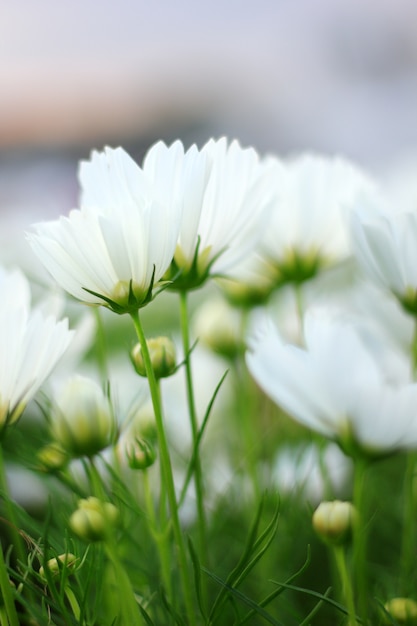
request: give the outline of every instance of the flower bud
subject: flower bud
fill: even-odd
[[[77,557],[71,553],[66,553],[50,559],[46,562],[46,567],[42,566],[40,567],[39,572],[40,576],[45,580],[48,580],[45,574],[45,570],[49,571],[52,576],[57,576],[64,568],[68,570],[68,574],[73,571],[77,561],[78,561]]]
[[[53,410],[52,433],[57,444],[67,451],[72,457],[93,456],[114,442],[117,431],[116,423],[110,401],[105,395],[98,384],[91,380],[80,376],[75,376],[69,380],[56,398]]]
[[[153,369],[157,379],[167,377],[174,373],[176,368],[176,355],[175,346],[172,340],[167,337],[158,337],[147,340],[147,344]],[[131,353],[132,361],[136,371],[140,376],[147,377],[146,369],[140,344],[136,344]]]
[[[130,439],[126,439],[123,444],[128,464],[131,469],[145,469],[153,465],[156,459],[156,452],[155,448],[150,441],[140,437],[135,437]]]
[[[398,597],[390,600],[386,603],[384,608],[395,621],[397,623],[402,625],[413,626],[417,625],[417,602],[409,598]]]
[[[67,452],[57,443],[52,443],[45,446],[36,454],[42,471],[49,472],[57,471],[66,466],[69,460]]]
[[[240,313],[225,302],[224,299],[210,299],[201,305],[198,310],[194,322],[194,332],[198,336],[201,343],[214,352],[228,359],[235,359],[243,350],[243,344],[240,333],[241,326],[242,326]]]
[[[351,503],[336,500],[329,502],[322,502],[317,508],[313,515],[312,521],[314,529],[321,538],[328,543],[335,545],[341,545],[349,541],[351,536],[356,515],[355,509]]]
[[[94,496],[87,499],[78,500],[78,509],[71,515],[69,524],[74,533],[83,540],[92,542],[106,539],[119,522],[119,511],[114,505],[108,502],[103,502]]]

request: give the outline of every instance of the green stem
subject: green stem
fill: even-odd
[[[97,335],[96,336],[96,353],[98,366],[101,377],[102,382],[108,381],[108,369],[107,358],[106,339],[104,330],[104,326],[101,314],[100,307],[93,307],[95,315]]]
[[[416,499],[415,495],[417,455],[414,451],[407,454],[406,472],[404,478],[404,517],[402,537],[401,560],[401,573],[402,593],[405,595],[411,591],[413,584],[413,574],[415,570],[416,530]]]
[[[357,626],[357,621],[354,601],[354,597],[351,579],[347,567],[345,550],[343,546],[334,546],[334,555],[341,583],[342,596],[347,608],[349,617],[349,626]]]
[[[149,385],[155,417],[158,440],[163,481],[167,494],[169,505],[174,536],[178,553],[179,569],[179,573],[182,585],[187,616],[190,625],[196,623],[195,614],[191,592],[191,582],[189,573],[184,540],[180,524],[172,468],[167,439],[164,425],[158,385],[155,377],[145,336],[139,316],[139,311],[130,313],[140,343]]]
[[[7,616],[7,612],[5,608],[6,607],[0,607],[0,626],[9,626],[9,621]]]
[[[254,422],[255,409],[254,404],[253,385],[246,366],[243,350],[238,355],[234,363],[234,367],[236,383],[237,413],[239,421],[239,428],[243,436],[243,444],[245,448],[245,457],[247,465],[247,470],[252,482],[253,492],[258,501],[261,497],[261,488],[258,470],[259,442],[259,434],[256,430]],[[248,311],[242,312],[240,335],[243,346],[248,320]]]
[[[7,569],[3,554],[2,546],[0,544],[0,587],[6,616],[7,616],[8,621],[3,622],[11,626],[19,626],[19,621],[14,601],[13,594]]]
[[[169,536],[168,527],[165,520],[161,520],[161,528],[157,528],[157,522],[154,503],[150,486],[149,479],[148,470],[144,468],[143,476],[144,497],[148,520],[152,536],[154,537],[158,551],[162,576],[168,597],[171,601],[173,597],[172,587],[171,570],[171,563],[169,546],[167,540]]]
[[[354,476],[354,485],[353,502],[357,513],[354,526],[353,537],[353,555],[354,577],[356,591],[358,604],[358,613],[364,624],[367,624],[368,614],[368,583],[367,560],[367,527],[368,521],[367,517],[365,481],[368,463],[365,459],[359,457],[355,459]]]
[[[18,562],[20,561],[23,568],[27,564],[27,559],[22,537],[21,536],[19,530],[15,508],[11,500],[5,468],[2,445],[0,441],[0,489],[3,496],[6,517],[11,535],[12,544],[16,552],[16,557]],[[28,595],[32,595],[30,591]]]
[[[302,283],[294,283],[294,289],[296,308],[297,316],[299,324],[299,336],[303,343],[304,343],[303,319],[304,315],[303,295],[302,292]]]
[[[72,590],[69,585],[66,585],[65,590],[65,594],[70,605],[73,613],[75,617],[79,622],[80,619],[80,614],[81,614],[79,605],[77,600]]]
[[[110,540],[105,543],[106,552],[114,568],[115,579],[118,591],[119,609],[117,617],[121,624],[142,626],[144,624],[138,604],[136,601],[129,577],[117,554],[117,549],[113,542]]]
[[[107,500],[107,496],[105,487],[103,481],[102,477],[96,466],[95,462],[93,457],[89,457],[85,462],[84,465],[89,481],[91,490],[94,496],[95,496],[100,500],[104,502]]]
[[[209,567],[207,541],[207,528],[204,507],[204,488],[200,456],[198,436],[198,424],[192,375],[188,318],[187,295],[186,291],[180,291],[180,311],[181,327],[185,366],[187,398],[190,421],[191,425],[194,454],[194,476],[196,492],[196,498],[199,536],[200,558],[205,566]]]

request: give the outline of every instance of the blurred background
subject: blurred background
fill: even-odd
[[[3,0],[0,7],[0,208],[3,215],[23,217],[24,222],[51,218],[76,206],[78,194],[77,163],[95,148],[122,145],[139,161],[150,144],[161,138],[168,142],[180,137],[187,145],[223,135],[240,140],[243,145],[253,145],[261,153],[273,151],[282,155],[306,149],[343,154],[378,172],[404,159],[413,160],[417,144],[417,3],[413,0],[218,0],[208,2],[120,0],[75,0],[67,2],[52,0]],[[10,239],[2,246],[6,257]]]

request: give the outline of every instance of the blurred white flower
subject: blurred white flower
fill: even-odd
[[[69,216],[36,225],[34,234],[28,236],[36,254],[61,286],[75,297],[88,303],[107,305],[118,313],[139,308],[151,300],[153,288],[158,286],[173,257],[178,237],[183,207],[192,202],[200,192],[206,176],[206,159],[192,147],[185,155],[182,143],[177,141],[170,148],[159,142],[149,151],[142,170],[120,147],[114,150],[107,148],[101,153],[93,152],[91,160],[80,164],[79,176],[82,188],[81,207],[70,212]]]
[[[0,307],[0,343],[2,347],[0,359],[0,429],[16,421],[20,416],[29,401],[52,371],[70,343],[73,332],[68,330],[68,323],[66,319],[59,322],[52,316],[45,317],[39,310],[30,311],[30,288],[26,278],[19,270],[7,271],[0,267],[0,288],[2,295],[2,303]]]
[[[329,444],[323,450],[314,444],[303,444],[295,446],[286,445],[280,448],[275,459],[272,472],[272,480],[279,490],[288,493],[296,492],[317,503],[326,496],[326,490],[328,483],[335,492],[340,492],[346,483],[351,470],[351,462],[335,444]]]
[[[284,344],[272,323],[267,323],[250,341],[251,350],[247,354],[247,364],[256,381],[271,398],[299,422],[329,438],[336,440],[347,453],[356,454],[358,447],[370,454],[379,454],[404,448],[415,448],[417,444],[417,420],[415,409],[417,398],[417,384],[404,380],[392,380],[392,372],[386,372],[379,358],[380,352],[374,342],[367,341],[363,333],[359,334],[354,326],[346,320],[322,310],[307,312],[304,322],[306,349]]]
[[[271,222],[263,237],[261,251],[277,269],[279,282],[301,282],[312,277],[324,266],[332,265],[346,258],[350,253],[348,222],[346,212],[353,204],[359,194],[377,196],[377,187],[369,177],[351,162],[339,157],[330,157],[306,153],[288,161],[271,157],[269,161],[273,172],[272,176],[276,198]]]
[[[413,314],[417,314],[417,212],[390,212],[366,208],[352,213],[352,233],[356,256],[365,273],[380,286],[392,292],[406,309]]]
[[[206,157],[210,168],[210,173],[203,195],[197,196],[195,202],[184,203],[181,229],[173,267],[170,271],[173,277],[179,269],[183,274],[174,285],[180,288],[194,288],[202,284],[209,274],[226,275],[233,271],[234,266],[252,250],[260,238],[270,209],[272,193],[268,177],[269,166],[261,159],[253,148],[242,148],[236,140],[228,145],[227,138],[222,138],[217,141],[210,139],[202,149],[200,154]]]

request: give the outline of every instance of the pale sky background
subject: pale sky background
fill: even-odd
[[[347,152],[353,157],[371,161],[414,148],[417,141],[417,5],[416,0],[213,0],[202,2],[187,0],[163,1],[119,0],[1,0],[0,17],[0,146],[110,140],[125,137],[158,135],[158,131],[175,135],[175,130],[206,124],[208,132],[238,137],[244,143],[253,143],[261,150],[285,150],[311,148]]]
[[[236,138],[244,145],[252,145],[262,154],[270,150],[282,155],[305,149],[344,154],[367,167],[380,168],[407,155],[417,155],[417,0],[188,0],[70,0],[2,0],[0,4],[0,211],[29,210],[41,220],[76,205],[78,190],[76,175],[77,161],[105,145],[133,147],[139,159],[145,148],[158,139],[204,143],[210,136]]]

